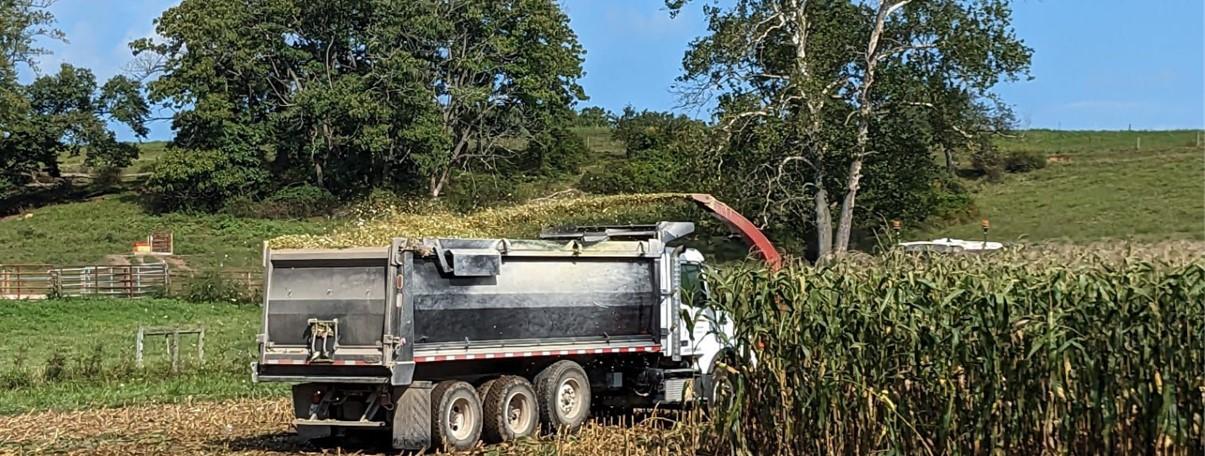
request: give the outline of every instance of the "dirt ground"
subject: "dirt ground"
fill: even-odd
[[[343,441],[340,446],[320,447],[298,441],[291,427],[291,408],[285,399],[257,399],[134,406],[114,409],[96,409],[60,412],[34,412],[20,415],[0,416],[0,455],[49,454],[98,455],[175,455],[190,454],[241,455],[352,454],[398,454],[387,447],[388,441]],[[634,426],[629,423],[588,424],[578,436],[483,447],[467,454],[539,455],[691,454],[700,442],[697,433],[675,427],[664,418],[644,419]]]
[[[293,454],[321,450],[298,443],[292,438],[288,403],[283,400],[243,400],[239,401],[204,402],[138,406],[115,409],[98,409],[63,412],[42,412],[0,417],[0,454],[92,454],[103,455],[220,454],[260,455],[265,454]]]

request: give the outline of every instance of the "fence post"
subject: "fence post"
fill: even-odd
[[[136,367],[140,369],[143,368],[143,356],[144,342],[145,328],[140,325],[136,337]]]
[[[204,359],[204,345],[205,327],[201,326],[199,329],[197,343],[197,354],[199,363],[203,365]]]
[[[179,330],[174,330],[170,337],[170,346],[171,368],[173,373],[179,373],[179,357],[178,353],[179,341]]]

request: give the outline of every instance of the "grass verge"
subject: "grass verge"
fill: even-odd
[[[222,303],[204,304],[162,299],[120,300],[115,298],[37,301],[0,301],[0,353],[7,354],[0,361],[0,415],[38,409],[67,409],[102,406],[114,406],[145,402],[169,402],[192,398],[218,399],[276,394],[284,389],[250,384],[248,365],[254,359],[255,339],[259,323],[259,307]],[[162,327],[205,326],[205,361],[196,358],[194,337],[183,337],[180,349],[182,365],[179,373],[172,373],[164,338],[147,338],[142,369],[134,366],[135,335],[139,325]]]

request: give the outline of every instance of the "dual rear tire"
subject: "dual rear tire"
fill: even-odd
[[[446,381],[438,383],[431,393],[431,435],[436,448],[448,448],[460,450],[472,448],[480,438],[482,427],[483,410],[481,401],[476,391],[471,384],[461,381]]]
[[[591,394],[589,380],[581,366],[572,361],[562,360],[551,365],[536,376],[534,385],[521,376],[503,376],[486,382],[476,388],[467,382],[450,380],[438,383],[431,392],[431,435],[435,448],[463,450],[471,448],[481,439],[491,443],[510,441],[537,434],[542,422],[546,430],[558,432],[576,432],[585,422],[589,415]]]
[[[519,376],[504,376],[497,379],[488,381],[477,390],[482,393],[485,418],[483,425],[483,433],[486,441],[492,443],[510,441],[533,435],[537,432],[539,423],[538,407],[536,394],[530,382]]]
[[[577,431],[585,422],[589,415],[591,399],[590,383],[585,372],[578,363],[562,359],[543,370],[535,379],[536,393],[539,401],[541,421],[548,431],[572,433]]]

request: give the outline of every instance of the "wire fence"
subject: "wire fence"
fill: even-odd
[[[191,286],[207,274],[191,270],[174,270],[165,263],[137,265],[86,265],[68,266],[41,264],[28,264],[0,265],[0,299],[43,299],[57,297],[77,297],[100,296],[135,298],[144,297],[183,296],[187,294]],[[248,269],[222,269],[215,272],[219,278],[245,291],[250,296],[258,295],[262,288],[263,276],[262,270]]]

